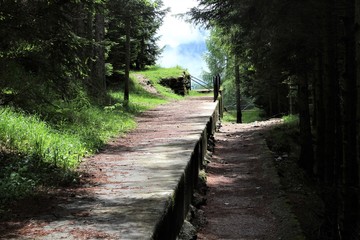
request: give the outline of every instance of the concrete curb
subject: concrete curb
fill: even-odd
[[[180,231],[187,214],[189,210],[192,198],[192,195],[196,186],[200,170],[203,169],[206,152],[207,151],[208,139],[216,132],[216,125],[219,119],[220,113],[220,105],[218,101],[212,115],[209,118],[206,124],[204,124],[204,129],[196,143],[188,163],[185,169],[171,198],[168,199],[163,215],[156,225],[151,239],[157,239],[161,240],[166,239],[176,239]]]

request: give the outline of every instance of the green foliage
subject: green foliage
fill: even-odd
[[[1,194],[0,203],[18,199],[28,196],[36,192],[40,186],[51,186],[71,184],[77,181],[77,173],[73,171],[85,155],[94,153],[106,143],[111,137],[118,136],[125,133],[136,126],[132,113],[127,111],[120,103],[111,108],[97,106],[83,100],[78,99],[70,102],[63,102],[56,108],[49,106],[42,111],[46,113],[47,122],[41,120],[38,116],[16,111],[12,108],[4,107],[0,109],[0,145],[4,152],[0,164],[0,190]]]
[[[135,114],[139,113],[152,108],[160,104],[163,104],[167,102],[164,98],[147,93],[142,93],[136,92],[134,93],[130,93],[130,98],[131,100],[126,108],[130,113]],[[123,97],[124,93],[121,91],[111,91],[110,95],[115,99],[119,101],[124,98]],[[110,106],[106,107],[106,109],[112,111],[117,108],[118,104],[117,104]]]
[[[0,73],[1,77],[0,84],[1,89],[11,88],[14,93],[11,100],[15,105],[24,106],[28,101],[30,106],[53,101],[49,97],[56,99],[74,99],[72,86],[81,84],[83,89],[91,96],[100,102],[104,100],[106,86],[105,77],[122,70],[125,64],[124,49],[125,21],[130,17],[132,22],[131,41],[132,47],[131,65],[142,69],[148,64],[154,64],[160,50],[156,43],[157,39],[156,33],[167,10],[163,8],[162,0],[146,1],[142,0],[132,1],[117,0],[113,1],[92,0],[66,1],[38,1],[34,2],[5,0],[0,2]]]
[[[298,126],[299,122],[299,116],[297,115],[287,115],[283,117],[282,118],[282,119],[287,125],[291,125]]]
[[[175,77],[183,75],[183,74],[185,71],[184,69],[179,66],[178,66],[171,68],[162,68],[158,66],[150,66],[144,71],[138,71],[136,72],[144,75],[144,76],[154,83],[159,82],[160,79],[165,78]]]
[[[248,87],[247,91],[255,100],[256,105],[264,109],[269,116],[281,114],[289,111],[289,107],[299,113],[301,134],[299,135],[301,146],[299,164],[308,174],[316,177],[318,182],[323,184],[329,193],[325,194],[327,219],[321,228],[326,230],[327,239],[338,238],[346,239],[359,238],[358,225],[360,214],[352,209],[360,208],[353,189],[359,189],[359,130],[359,109],[356,104],[359,100],[359,92],[355,85],[359,85],[358,66],[359,53],[358,48],[359,32],[357,27],[359,23],[359,1],[294,1],[280,0],[276,1],[254,0],[244,1],[222,0],[198,0],[199,6],[192,9],[189,14],[193,22],[222,29],[224,34],[220,35],[221,41],[229,44],[233,54],[247,67],[254,67],[251,76],[242,86]],[[278,148],[288,152],[288,138],[279,135],[279,141],[285,141]],[[311,117],[309,105],[313,107]],[[321,229],[317,237],[322,238]],[[292,117],[284,120],[293,122]]]
[[[27,116],[23,113],[19,113],[10,108],[0,108],[0,115],[2,120],[0,123],[0,141],[1,145],[8,149],[16,151],[21,154],[25,154],[35,159],[40,159],[53,164],[65,167],[75,166],[87,150],[79,138],[68,133],[60,133],[41,120],[36,116]]]
[[[27,156],[14,152],[9,152],[4,149],[0,153],[0,165],[1,169],[0,174],[0,212],[3,207],[4,211],[9,202],[14,202],[23,198],[34,196],[40,191],[39,187],[45,190],[46,188],[56,186],[67,186],[78,182],[79,177],[77,173],[68,169],[65,169],[61,167],[57,167],[52,164],[39,161],[39,159],[31,156]]]
[[[292,152],[297,155],[299,149],[292,149],[299,145],[299,120],[297,116],[293,115],[285,116],[283,118],[284,123],[283,124],[272,129],[268,132],[266,137],[267,143],[270,149],[277,154],[281,156],[285,153],[290,154],[288,153]]]
[[[192,21],[203,24],[214,30],[209,39],[210,52],[217,60],[215,48],[225,50],[226,56],[226,65],[233,64],[234,55],[238,58],[241,71],[241,91],[249,97],[254,98],[257,105],[262,107],[269,116],[289,111],[289,106],[287,97],[289,90],[287,85],[282,82],[291,75],[303,75],[311,70],[315,64],[312,61],[318,51],[318,40],[317,36],[319,32],[321,14],[315,13],[321,9],[318,1],[305,1],[291,4],[287,1],[220,1],[201,0],[198,7],[191,9],[189,14]],[[228,74],[224,74],[224,79],[234,79],[232,69]]]
[[[158,36],[156,34],[168,9],[163,9],[163,2],[158,0],[154,1],[135,0],[131,1],[121,0],[114,0],[107,3],[109,24],[107,32],[107,39],[113,43],[111,49],[109,56],[109,60],[116,71],[124,68],[125,62],[125,38],[126,26],[125,22],[128,18],[130,22],[131,49],[130,65],[132,69],[143,70],[146,66],[155,64],[156,58],[160,55],[161,50],[157,45]]]
[[[247,110],[243,110],[242,113],[242,122],[245,123],[250,123],[263,120],[263,116],[264,114],[262,110],[257,108],[253,108],[255,109]],[[224,113],[223,121],[228,122],[236,123],[236,112],[235,110],[231,110],[229,111]]]
[[[212,86],[212,80],[214,75],[220,74],[224,79],[226,73],[225,71],[228,63],[229,55],[230,55],[226,45],[224,43],[223,39],[223,34],[220,28],[215,27],[210,30],[210,35],[206,41],[206,44],[208,51],[204,56],[206,62],[210,72],[203,72],[203,79],[207,82]]]
[[[124,50],[125,21],[131,17],[131,38],[132,48],[131,66],[142,69],[148,64],[154,64],[160,50],[156,44],[156,33],[166,12],[161,0],[152,1],[142,0],[130,1],[118,0],[114,1],[94,0],[59,1],[24,1],[2,0],[0,4],[0,189],[0,205],[6,201],[19,199],[35,192],[42,186],[71,183],[76,182],[77,176],[73,171],[83,156],[94,153],[99,149],[112,137],[124,134],[135,127],[134,115],[166,101],[164,97],[154,96],[142,90],[137,83],[133,82],[132,102],[126,106],[120,97],[124,92],[112,90],[107,95],[105,77],[118,79],[117,73],[122,71],[125,61]],[[154,79],[154,85],[169,98],[177,98],[170,91],[158,85]]]

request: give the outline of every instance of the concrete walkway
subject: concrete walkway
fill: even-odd
[[[51,208],[43,214],[25,217],[24,222],[16,222],[17,226],[0,238],[7,239],[101,239],[175,239],[180,229],[188,209],[198,172],[207,143],[207,136],[214,131],[214,125],[217,118],[217,104],[207,97],[188,99],[163,105],[151,111],[146,112],[138,118],[138,128],[127,136],[113,141],[100,154],[85,160],[79,169],[85,172],[84,177],[85,182],[81,188],[73,190],[69,196],[62,199],[58,205]]]

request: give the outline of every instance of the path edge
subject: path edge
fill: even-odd
[[[189,160],[180,178],[176,187],[171,195],[167,200],[165,208],[161,218],[156,224],[152,235],[150,239],[155,240],[172,239],[176,239],[180,231],[189,210],[195,188],[196,188],[200,170],[204,168],[205,159],[207,151],[208,141],[216,132],[218,123],[222,114],[222,107],[221,100],[217,100],[212,114],[208,119],[206,124],[194,147]]]

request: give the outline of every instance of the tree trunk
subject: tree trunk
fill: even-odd
[[[309,105],[309,97],[308,80],[306,76],[299,80],[298,99],[299,110],[300,130],[300,142],[301,150],[300,155],[299,164],[308,174],[312,175],[313,173],[314,158],[313,157],[313,147],[311,129],[311,125]]]
[[[239,58],[235,57],[235,76],[236,94],[236,100],[237,118],[237,123],[242,123],[242,118],[241,103],[241,99],[240,76],[240,68],[239,64],[238,59]]]
[[[357,158],[358,166],[360,162],[360,44],[359,46],[360,40],[360,0],[355,0],[355,42],[357,43],[355,47],[356,55],[355,66],[357,67],[356,71],[357,91],[357,124],[356,122],[357,128]],[[358,223],[357,230],[358,236],[360,232],[360,220],[359,222],[360,214],[360,207],[358,207]],[[358,174],[360,171],[360,166],[359,165],[358,167]],[[360,239],[360,236],[357,237]],[[360,198],[358,195],[358,199]]]
[[[340,112],[339,87],[339,77],[337,61],[338,61],[338,32],[337,28],[338,22],[338,16],[336,10],[337,0],[325,1],[323,2],[327,12],[325,25],[326,31],[324,43],[325,43],[324,59],[325,71],[323,90],[324,98],[324,113],[323,132],[324,154],[322,157],[324,165],[324,178],[322,179],[325,187],[325,201],[326,211],[331,239],[339,239],[339,202],[340,196],[339,187],[341,162],[340,160],[342,155],[341,134],[341,125],[339,121]]]
[[[96,14],[95,19],[95,39],[94,56],[96,60],[96,62],[94,63],[92,71],[93,71],[93,77],[92,82],[93,80],[93,86],[95,87],[94,91],[97,92],[97,96],[103,97],[106,93],[106,89],[105,68],[105,49],[103,43],[105,35],[105,22],[103,13],[101,13],[102,9]]]
[[[356,43],[356,64],[357,68],[356,72],[357,90],[357,162],[360,163],[360,44],[359,46],[360,40],[360,0],[356,0],[355,3],[355,10],[356,8],[355,16],[356,28],[355,35]],[[358,222],[357,232],[360,232],[360,223]],[[359,219],[360,217],[360,209],[359,207],[358,214]],[[358,168],[358,172],[360,173],[360,165]]]
[[[94,55],[94,48],[93,44],[88,44],[82,49],[83,61],[87,62],[87,66],[88,70],[87,75],[85,79],[85,83],[87,87],[89,93],[92,94],[93,92],[92,77],[92,72],[93,66],[94,64],[92,60]],[[86,17],[86,21],[81,23],[84,24],[84,32],[82,36],[88,40],[92,42],[94,38],[93,30],[94,26],[94,17],[92,13],[88,12],[87,11]],[[83,22],[83,19],[79,20]],[[87,59],[91,59],[88,62]]]
[[[355,28],[355,1],[353,0],[348,2],[346,9],[347,9],[344,19],[345,41],[345,70],[343,86],[343,156],[344,176],[343,180],[344,186],[344,209],[343,232],[343,239],[355,239],[355,235],[358,221],[358,198],[359,176],[359,165],[357,161],[357,150],[356,131],[357,127],[356,120],[357,103],[356,78],[356,55]]]
[[[131,24],[130,16],[128,16],[125,21],[126,25],[125,27],[126,29],[126,40],[125,47],[126,55],[125,59],[126,63],[125,70],[125,78],[124,95],[124,99],[125,105],[128,105],[129,99],[129,95],[130,77],[130,63],[131,59],[130,44]]]
[[[315,165],[315,173],[322,182],[325,177],[325,171],[324,173],[325,163],[326,159],[324,158],[325,140],[325,129],[324,124],[326,120],[325,117],[324,94],[323,92],[324,86],[324,57],[321,51],[322,50],[321,46],[324,44],[319,44],[319,49],[321,49],[317,61],[317,76],[314,85],[315,97],[314,101],[315,109],[316,121],[314,124],[316,131],[316,142]]]

